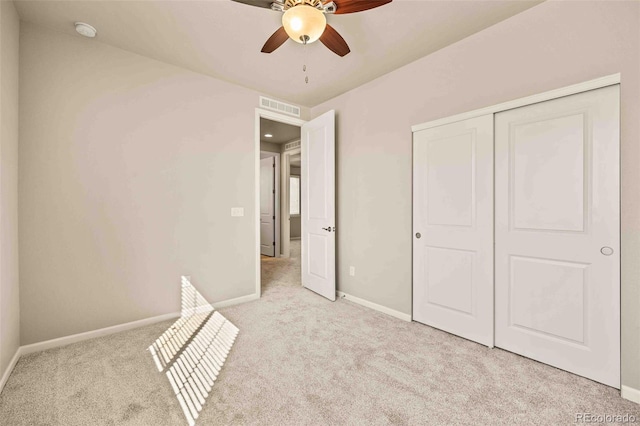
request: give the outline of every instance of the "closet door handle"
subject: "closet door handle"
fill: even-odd
[[[600,249],[601,253],[606,256],[611,256],[614,252],[614,251],[611,247],[605,246]]]

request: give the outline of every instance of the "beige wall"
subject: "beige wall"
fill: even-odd
[[[290,217],[290,238],[293,239],[297,239],[301,238],[301,219],[300,215],[295,217]]]
[[[1,1],[0,6],[0,378],[3,374],[20,345],[20,327],[18,267],[18,100],[19,19],[12,2]]]
[[[254,207],[255,147],[253,126],[259,93],[76,36],[60,34],[24,23],[21,30],[19,203],[20,219],[21,326],[22,345],[177,311],[180,306],[180,275],[186,274],[210,302],[217,302],[255,293],[255,240]],[[244,217],[230,217],[230,208],[244,207]]]
[[[275,153],[280,153],[281,151],[281,145],[273,143],[261,141],[260,146],[261,151],[263,151]]]
[[[337,271],[340,290],[353,295],[405,313],[411,313],[411,248],[412,242],[411,215],[412,125],[619,72],[622,76],[622,127],[621,131],[622,173],[622,383],[640,390],[640,244],[640,2],[546,2],[481,32],[312,109],[312,117],[331,109],[337,112],[337,159],[338,251],[340,255]],[[356,267],[357,275],[350,278],[348,271],[350,264]]]

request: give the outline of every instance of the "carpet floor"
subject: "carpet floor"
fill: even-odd
[[[332,303],[301,287],[294,269],[300,265],[295,256],[290,259],[267,259],[263,261],[263,295],[260,300],[219,310],[240,329],[240,333],[197,421],[199,425],[249,424],[254,425],[472,425],[526,424],[555,425],[576,424],[576,413],[602,415],[634,415],[640,423],[640,405],[622,399],[617,390],[499,349],[491,349],[417,323],[408,323],[340,299]],[[165,375],[158,372],[147,349],[173,322],[170,321],[21,357],[0,398],[0,424],[10,426],[31,425],[186,425],[185,417]]]

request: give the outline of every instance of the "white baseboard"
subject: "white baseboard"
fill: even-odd
[[[82,341],[104,336],[120,332],[134,329],[164,321],[179,318],[181,313],[177,312],[162,315],[100,329],[63,337],[27,345],[20,347],[20,354],[24,355],[49,349],[64,346]],[[260,298],[256,293],[250,295],[214,303],[213,306],[217,309],[251,301]]]
[[[48,349],[56,348],[91,339],[138,328],[164,321],[179,318],[181,313],[175,311],[174,313],[166,314],[127,323],[71,335],[54,339],[23,346],[20,347],[20,354],[24,355],[47,350]],[[217,309],[252,301],[261,298],[256,294],[250,294],[250,295],[228,300],[224,300],[213,304],[213,307]]]
[[[0,379],[0,393],[1,393],[3,389],[18,361],[21,355],[21,348],[19,347],[8,365],[1,378]]]
[[[640,390],[623,385],[621,387],[621,394],[622,398],[629,400],[636,403],[640,404]]]
[[[181,313],[177,312],[153,317],[131,322],[86,332],[49,340],[19,347],[0,379],[0,393],[21,356],[67,345],[120,332],[134,329],[164,321],[179,318]],[[255,294],[250,295],[214,303],[213,306],[217,309],[248,302],[259,299],[259,295]]]
[[[122,324],[63,337],[27,345],[21,347],[21,355],[24,355],[42,351],[53,348],[64,346],[82,341],[104,336],[141,327],[168,320],[180,317],[180,313],[171,313],[162,315]]]
[[[400,312],[378,304],[362,299],[356,297],[337,290],[337,296],[374,310],[381,312],[399,319],[404,321],[411,322],[412,320],[411,315]]]
[[[248,302],[259,299],[261,297],[256,293],[249,295],[236,298],[218,302],[213,303],[213,308],[218,309]]]

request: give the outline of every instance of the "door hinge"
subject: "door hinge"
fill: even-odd
[[[273,216],[273,220],[275,220],[275,216]]]
[[[274,240],[273,245],[274,247],[276,244]]]
[[[272,190],[273,194],[275,194],[275,190],[276,189]]]
[[[274,164],[273,162],[272,167],[275,168],[275,163]]]

